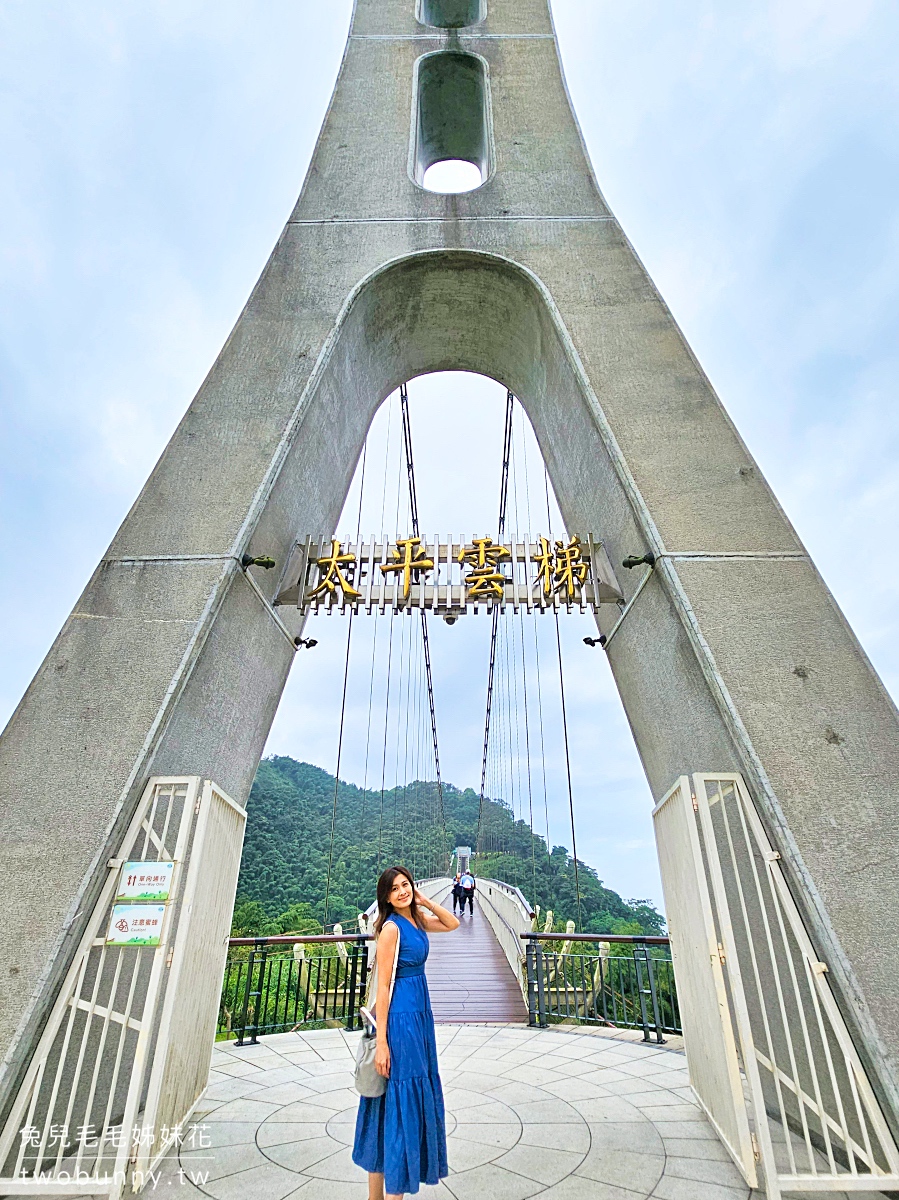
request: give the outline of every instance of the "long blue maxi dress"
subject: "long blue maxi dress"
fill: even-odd
[[[429,937],[410,920],[393,914],[389,919],[398,925],[400,944],[393,996],[389,1008],[387,1034],[390,1057],[390,1073],[385,1093],[377,1098],[360,1097],[353,1152],[353,1162],[367,1172],[384,1172],[386,1194],[416,1194],[422,1182],[432,1186],[448,1174],[444,1104],[438,1066],[434,1024],[424,966],[429,950]]]

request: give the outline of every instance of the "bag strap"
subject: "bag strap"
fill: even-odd
[[[376,1006],[378,981],[378,965],[376,956],[372,970],[369,985],[367,1000],[368,1007]],[[392,1001],[401,942],[399,922],[393,922],[397,930],[397,941],[396,952],[392,969],[390,985],[388,1006]]]
[[[396,951],[392,970],[389,994],[388,1007],[392,1001],[398,961],[401,945],[401,938],[399,922],[393,922],[397,929],[397,940]]]

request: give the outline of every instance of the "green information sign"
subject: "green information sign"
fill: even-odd
[[[125,863],[122,868],[116,900],[133,902],[150,901],[165,903],[170,897],[174,867],[174,861],[131,861]]]

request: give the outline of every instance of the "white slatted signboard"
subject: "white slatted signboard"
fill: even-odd
[[[213,785],[196,777],[150,779],[117,858],[110,860],[107,879],[0,1138],[0,1195],[100,1195],[119,1198],[126,1186],[140,1188],[146,1166],[166,1151],[165,1134],[187,1120],[207,1082],[246,814]],[[124,862],[175,862],[159,945],[110,944],[107,935]]]
[[[704,773],[682,778],[654,811],[692,1086],[749,1182],[752,1168],[745,1149],[747,1122],[769,1200],[780,1200],[782,1193],[879,1193],[899,1190],[899,1153],[830,988],[826,964],[818,960],[780,864],[741,776],[733,773]],[[739,1089],[733,1077],[737,1045],[741,1072]],[[745,1123],[739,1112],[741,1092],[744,1097]]]
[[[275,603],[295,605],[305,612],[383,612],[389,607],[402,611],[425,608],[444,616],[491,610],[496,602],[502,609],[547,611],[596,609],[601,604],[624,602],[603,544],[592,536],[568,537],[560,541],[520,533],[517,540],[476,539],[451,536],[393,541],[383,535],[360,541],[311,536],[297,543],[289,560]],[[408,575],[400,568],[407,555],[406,546],[414,541],[408,556],[432,564],[428,569],[412,569]],[[472,587],[479,568],[502,578],[495,586]]]

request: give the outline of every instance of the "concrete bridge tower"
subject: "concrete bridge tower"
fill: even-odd
[[[236,326],[0,739],[0,1059],[0,1114],[15,1092],[148,776],[194,775],[213,779],[240,804],[246,799],[295,651],[269,607],[296,536],[335,527],[372,415],[388,394],[420,373],[456,369],[490,375],[519,396],[531,419],[568,527],[602,536],[627,598],[641,591],[606,650],[655,798],[695,771],[741,774],[883,1111],[895,1129],[899,1110],[899,889],[895,888],[899,746],[897,711],[600,192],[566,90],[547,0],[357,0],[341,71],[300,198]],[[442,159],[465,159],[480,168],[483,185],[467,194],[443,196],[422,189],[423,172]],[[244,554],[273,556],[279,567],[263,574],[241,567]],[[620,570],[624,557],[649,553],[655,569]]]

